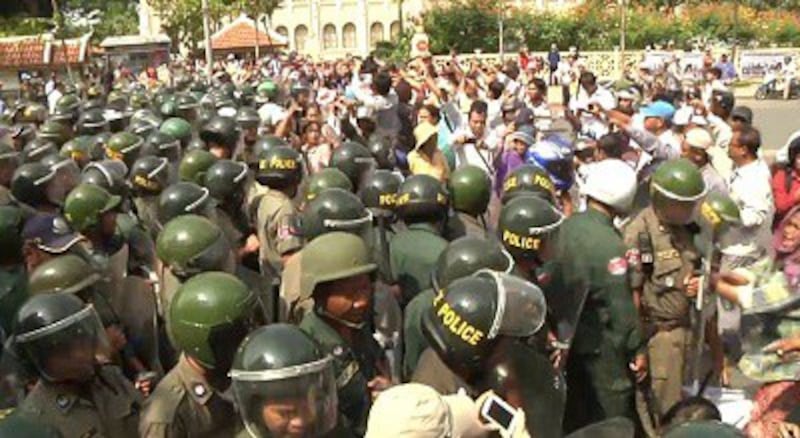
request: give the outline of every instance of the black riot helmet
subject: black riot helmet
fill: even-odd
[[[397,173],[383,169],[379,169],[367,175],[363,180],[362,185],[359,191],[359,196],[366,207],[370,209],[375,214],[393,215],[398,191],[403,181],[402,177]]]
[[[433,222],[441,220],[446,213],[448,206],[448,195],[443,185],[436,179],[428,175],[420,174],[411,176],[403,182],[398,191],[396,202],[396,211],[399,217],[407,223],[420,222]]]
[[[286,146],[276,146],[269,149],[259,157],[258,169],[256,175],[256,180],[261,184],[276,189],[282,189],[297,186],[302,178],[302,158],[298,152],[290,147]]]
[[[302,216],[302,222],[303,234],[306,240],[310,241],[322,234],[333,231],[345,231],[360,235],[372,222],[372,216],[357,196],[350,192],[337,188],[332,188],[323,191],[307,204]]]
[[[330,166],[337,168],[347,175],[354,187],[358,188],[362,177],[368,171],[375,166],[375,160],[369,150],[361,144],[356,142],[349,141],[343,143],[333,151],[330,161]]]

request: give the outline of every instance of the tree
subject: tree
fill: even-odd
[[[267,20],[267,32],[268,34],[271,27],[272,16],[274,12],[280,5],[280,0],[242,0],[242,8],[247,14],[249,16],[253,18],[255,22],[255,56],[257,60],[260,56],[260,46],[258,38],[260,16],[265,16]]]
[[[199,42],[204,41],[203,32],[202,4],[200,0],[149,0],[152,7],[158,14],[162,21],[162,28],[173,42],[173,47],[177,47],[182,44],[187,47],[193,52],[199,48]],[[230,15],[237,3],[232,0],[209,0],[209,5],[212,28],[216,28],[223,18]]]

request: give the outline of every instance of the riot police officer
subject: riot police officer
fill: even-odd
[[[67,193],[54,182],[55,173],[43,164],[36,162],[23,164],[14,172],[11,182],[10,192],[14,201],[22,207],[31,210],[42,212],[57,212],[63,203]]]
[[[539,196],[552,204],[555,204],[555,186],[548,173],[543,169],[538,166],[531,164],[525,164],[513,170],[503,182],[502,201],[505,204],[516,196],[522,194],[530,194]]]
[[[343,143],[337,148],[332,153],[329,166],[341,170],[350,180],[354,188],[359,189],[362,177],[375,165],[375,161],[369,150],[364,145],[352,141],[348,141]]]
[[[689,312],[690,300],[698,291],[693,272],[700,264],[700,255],[693,242],[694,232],[687,226],[694,221],[694,215],[706,192],[706,186],[700,172],[693,163],[684,159],[663,162],[651,177],[651,205],[638,213],[626,226],[624,232],[625,244],[629,248],[628,261],[633,269],[631,277],[631,287],[640,304],[639,312],[645,326],[645,335],[649,337],[647,344],[651,383],[659,415],[664,415],[671,406],[681,400],[685,359],[685,346],[689,343],[690,332]]]
[[[160,126],[159,131],[170,135],[179,140],[182,149],[186,149],[192,137],[192,127],[190,123],[184,119],[179,117],[173,117],[163,121]]]
[[[413,175],[404,181],[397,194],[396,205],[397,214],[407,227],[395,235],[390,244],[391,269],[395,276],[401,289],[401,306],[403,307],[422,290],[428,287],[430,280],[430,275],[440,254],[447,245],[447,241],[441,237],[441,229],[448,207],[447,193],[439,181],[428,175]]]
[[[208,189],[210,196],[217,201],[217,212],[216,216],[217,222],[223,230],[231,243],[237,247],[237,251],[243,246],[245,238],[251,235],[250,227],[247,221],[243,205],[248,174],[248,168],[245,163],[225,159],[216,161],[205,174],[204,186]],[[246,249],[250,252],[255,251],[258,245],[252,245]],[[258,240],[254,235],[253,239]]]
[[[287,324],[276,324],[260,328],[249,334],[238,349],[231,372],[232,384],[240,416],[251,438],[259,438],[293,436],[313,437],[344,437],[349,435],[338,424],[338,400],[332,355],[324,353],[322,347],[311,337],[295,326]]]
[[[140,150],[144,142],[142,138],[135,134],[127,132],[120,132],[111,136],[106,146],[106,156],[110,159],[124,162],[129,169],[140,155]]]
[[[556,249],[558,230],[565,217],[547,201],[540,197],[529,194],[521,194],[514,197],[502,206],[498,223],[498,236],[506,250],[513,256],[518,268],[517,272],[528,280],[537,283],[537,270],[553,257]]]
[[[70,192],[65,202],[63,214],[73,229],[85,235],[92,244],[95,250],[108,254],[112,254],[119,250],[120,242],[112,242],[112,238],[115,236],[117,223],[116,224],[117,209],[122,201],[119,196],[112,195],[101,187],[92,184],[82,183]]]
[[[132,201],[141,224],[147,229],[153,239],[156,238],[160,228],[158,216],[158,206],[159,196],[169,184],[169,163],[167,158],[158,156],[145,156],[136,161],[130,171],[129,180],[132,190]]]
[[[304,202],[311,202],[318,194],[327,189],[332,188],[338,188],[346,191],[353,192],[353,186],[349,178],[341,170],[334,168],[324,168],[310,176],[305,187],[305,191]]]
[[[219,159],[230,159],[234,154],[239,138],[239,129],[235,120],[229,117],[219,116],[213,118],[203,126],[200,132],[200,137],[206,144],[208,149],[213,155]]]
[[[305,315],[299,327],[320,343],[324,352],[333,355],[339,399],[339,411],[343,417],[345,426],[359,435],[363,435],[371,402],[370,391],[379,391],[388,385],[387,373],[381,370],[382,365],[381,350],[372,335],[369,324],[370,306],[373,291],[372,274],[377,267],[371,261],[367,246],[360,237],[345,232],[328,232],[309,243],[298,255],[301,259],[301,277],[300,288],[301,298],[314,298],[314,310]]]
[[[274,279],[279,279],[286,258],[301,247],[302,241],[297,223],[296,209],[292,202],[302,177],[302,160],[298,152],[287,146],[275,146],[266,151],[259,159],[259,168],[255,179],[269,190],[260,198],[256,212],[256,230],[260,244],[259,256],[262,273],[268,274]]]
[[[416,367],[420,356],[429,345],[422,332],[422,317],[431,307],[437,292],[449,286],[451,282],[459,278],[468,276],[482,269],[488,269],[508,273],[514,268],[514,262],[509,255],[497,241],[473,236],[465,236],[449,243],[438,259],[432,275],[432,287],[422,291],[406,306],[403,327],[403,337],[405,344],[403,363],[404,376],[410,377]]]
[[[184,182],[186,181],[173,184],[163,190],[159,197],[157,210],[159,222],[162,225],[179,216],[187,214],[195,214],[204,216],[212,219],[216,219],[216,213],[214,207],[214,201],[211,197],[208,189],[192,182]]]
[[[11,146],[5,143],[0,143],[0,205],[5,205],[11,202],[10,191],[9,191],[14,171],[18,165],[19,161],[19,153]]]
[[[206,150],[200,149],[192,149],[183,156],[178,167],[178,174],[180,181],[191,182],[202,185],[204,181],[204,177],[205,173],[218,158]]]
[[[308,242],[327,232],[336,231],[345,231],[365,237],[372,223],[372,215],[365,207],[359,198],[353,193],[337,188],[330,188],[321,192],[305,206],[301,218],[303,239]]]
[[[141,396],[115,366],[97,362],[96,353],[105,349],[108,342],[93,306],[85,304],[77,297],[67,294],[44,294],[32,297],[20,308],[16,320],[14,334],[15,345],[25,359],[34,365],[40,379],[19,407],[20,413],[37,419],[56,427],[63,436],[104,436],[135,437],[141,402]]]
[[[28,294],[27,285],[27,275],[23,261],[22,247],[23,243],[21,237],[24,221],[24,215],[20,208],[10,205],[0,206],[0,282],[3,286],[4,291],[0,296],[0,325],[5,333],[10,333],[16,312],[26,299]]]
[[[482,237],[487,235],[487,224],[484,215],[487,210],[492,193],[491,180],[486,172],[477,166],[467,165],[456,169],[452,172],[448,181],[448,185],[452,211],[448,216],[444,238],[451,240],[468,235]]]
[[[176,348],[183,352],[177,365],[165,376],[145,404],[138,430],[141,437],[192,436],[234,436],[239,426],[233,403],[222,395],[230,383],[228,376],[237,347],[249,332],[260,324],[256,317],[256,298],[246,285],[231,274],[219,272],[206,272],[194,276],[183,284],[173,298],[169,311],[168,330]]]

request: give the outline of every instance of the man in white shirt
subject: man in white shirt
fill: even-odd
[[[547,87],[544,81],[540,78],[532,78],[527,85],[524,101],[525,105],[531,110],[534,118],[534,126],[539,133],[550,129],[552,121],[552,115],[547,100]]]
[[[723,253],[728,261],[726,268],[746,266],[756,261],[767,252],[771,252],[771,229],[774,213],[774,202],[770,183],[771,177],[768,165],[758,157],[758,151],[761,145],[760,131],[752,127],[746,126],[734,133],[729,149],[729,155],[734,164],[734,169],[728,183],[731,198],[739,205],[742,224],[726,234],[723,244]]]
[[[576,130],[585,135],[594,139],[598,139],[608,132],[608,128],[605,122],[594,114],[594,106],[599,106],[603,111],[613,110],[616,106],[616,100],[613,94],[608,90],[597,85],[595,75],[590,72],[583,72],[580,77],[578,91],[576,97],[570,103],[570,110],[567,115],[567,118]]]
[[[487,128],[487,104],[481,100],[472,103],[469,113],[468,125],[453,134],[453,143],[452,147],[456,157],[456,169],[465,165],[473,165],[484,169],[490,176],[495,174],[495,157],[502,151],[498,146],[498,139]]]
[[[708,149],[708,153],[711,159],[711,163],[723,178],[729,179],[733,168],[733,163],[729,155],[729,145],[732,139],[733,133],[732,129],[727,122],[734,105],[735,100],[733,94],[728,91],[721,91],[717,90],[712,93],[711,103],[708,114],[706,116],[709,126],[709,130],[714,138],[714,146]]]

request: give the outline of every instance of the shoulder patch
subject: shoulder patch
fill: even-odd
[[[624,275],[627,271],[628,267],[628,262],[625,258],[621,257],[615,257],[608,261],[607,268],[609,274],[616,276]]]

